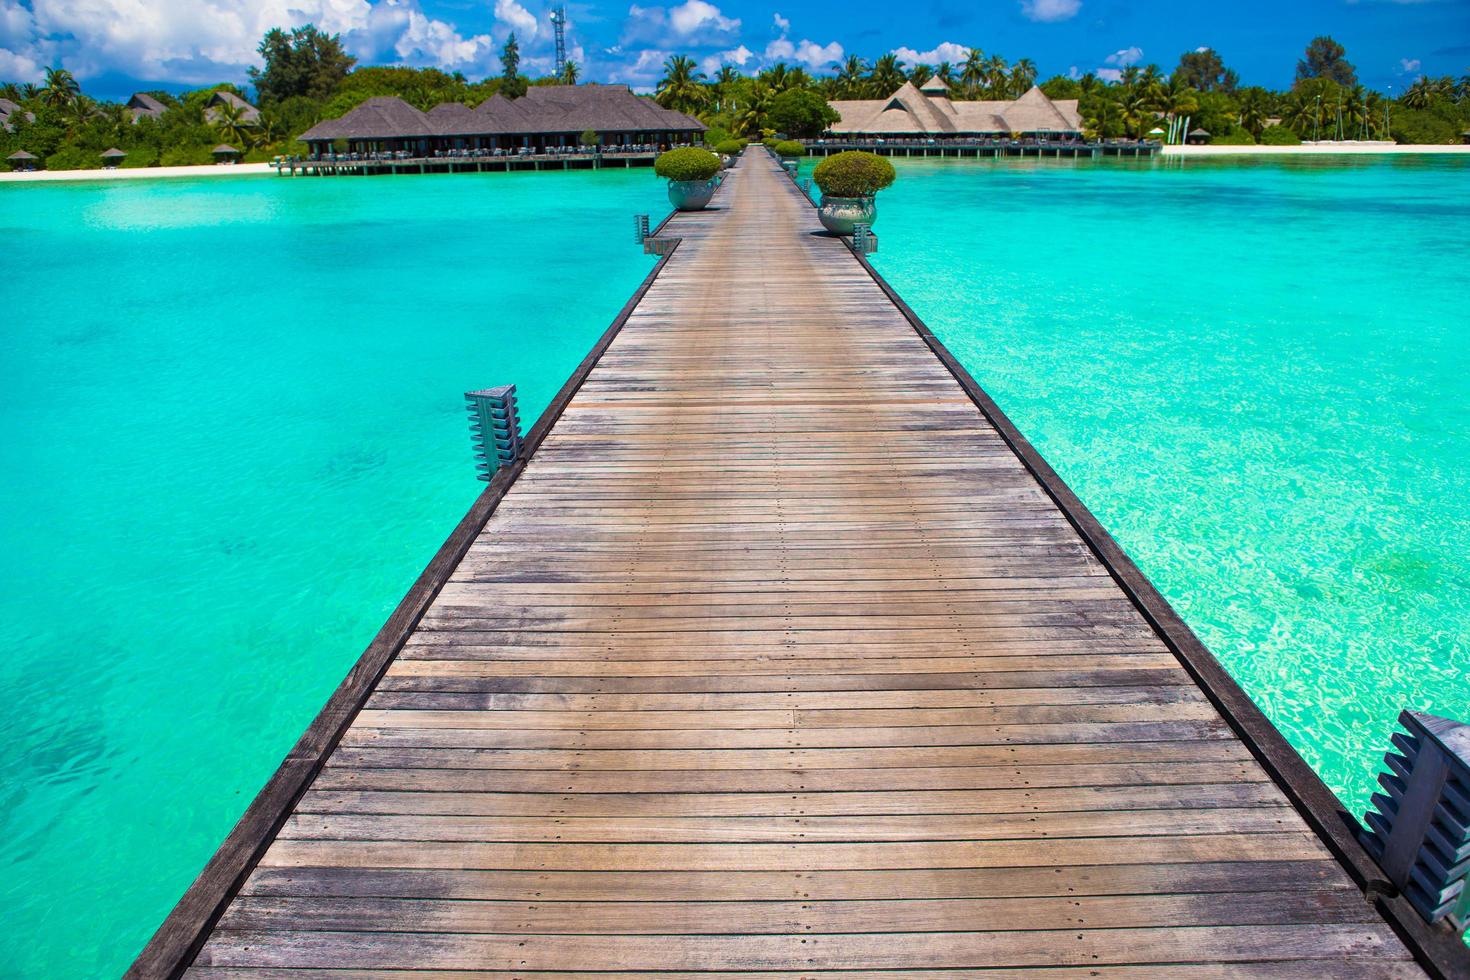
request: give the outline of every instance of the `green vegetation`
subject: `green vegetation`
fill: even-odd
[[[772,148],[777,155],[784,158],[798,158],[805,155],[805,146],[801,143],[794,140],[784,140],[776,143]]]
[[[1249,131],[1242,129],[1237,129],[1222,136],[1210,139],[1213,145],[1256,145],[1256,141]]]
[[[870,153],[859,151],[846,151],[824,158],[813,170],[813,179],[825,195],[834,197],[855,198],[870,196],[891,185],[896,177],[895,169],[887,159]]]
[[[741,153],[744,147],[740,141],[733,139],[725,139],[720,141],[713,146],[713,150],[718,154],[728,156],[735,156]]]
[[[1301,144],[1301,139],[1291,129],[1278,125],[1267,126],[1261,133],[1259,141],[1262,145],[1280,146]]]
[[[685,147],[664,152],[657,157],[654,168],[657,175],[673,181],[698,181],[711,179],[722,169],[719,157],[707,150],[697,147]]]
[[[209,149],[222,142],[241,148],[249,162],[306,150],[295,138],[321,120],[340,117],[373,96],[396,96],[425,111],[447,100],[476,105],[497,93],[517,98],[531,85],[572,84],[580,73],[574,64],[557,77],[528,78],[521,74],[518,39],[511,34],[501,52],[501,74],[477,81],[435,69],[358,67],[339,39],[310,26],[270,30],[259,44],[261,66],[249,72],[260,117],[228,105],[207,105],[217,91],[251,99],[251,92],[227,83],[180,94],[150,92],[165,108],[158,118],[144,115],[135,122],[127,106],[91,99],[66,69],[48,69],[43,85],[0,83],[0,96],[22,106],[0,133],[0,159],[24,148],[52,168],[101,167],[100,151],[115,145],[127,152],[126,167],[212,162]],[[1052,99],[1078,99],[1088,137],[1139,137],[1178,118],[1210,132],[1217,143],[1345,139],[1391,139],[1406,143],[1456,143],[1470,127],[1470,76],[1420,79],[1397,100],[1362,87],[1344,48],[1330,37],[1313,38],[1297,66],[1295,83],[1287,92],[1240,86],[1238,77],[1211,48],[1186,52],[1170,74],[1155,64],[1122,68],[1117,79],[1054,77],[1040,84]],[[883,98],[907,81],[944,80],[953,99],[1015,99],[1037,82],[1037,67],[1027,58],[1013,62],[971,47],[960,62],[910,66],[889,52],[870,63],[851,55],[822,77],[780,62],[750,77],[727,64],[707,78],[691,57],[670,55],[654,97],[663,106],[695,115],[708,126],[707,145],[743,138],[777,144],[776,134],[792,138],[818,137],[835,119],[829,100]]]

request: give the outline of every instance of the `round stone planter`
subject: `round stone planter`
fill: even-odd
[[[731,155],[721,155],[721,163],[722,169],[730,169],[735,164],[735,157]]]
[[[673,207],[679,211],[696,211],[704,209],[710,202],[717,186],[717,181],[711,180],[681,181],[668,181],[668,196]]]
[[[860,223],[872,225],[876,218],[876,203],[874,197],[851,198],[833,197],[823,194],[819,208],[819,219],[824,228],[836,235],[847,236],[853,235],[854,225]]]

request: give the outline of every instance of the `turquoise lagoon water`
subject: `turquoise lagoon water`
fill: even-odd
[[[89,978],[119,974],[164,916],[476,495],[462,391],[516,381],[528,426],[652,265],[630,241],[631,214],[667,210],[662,187],[646,170],[359,180],[285,180],[272,177],[0,187],[0,616],[7,634],[0,689],[0,977]]]
[[[1470,721],[1470,195],[1470,160],[1415,158],[1123,163],[899,161],[900,180],[880,197],[878,267],[1006,411],[1344,802],[1361,815],[1399,710],[1411,706]]]

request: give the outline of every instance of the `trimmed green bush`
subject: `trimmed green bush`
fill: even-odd
[[[870,196],[891,185],[896,178],[896,173],[891,163],[882,157],[863,151],[845,151],[823,159],[814,169],[812,177],[823,193],[833,197],[854,198]]]
[[[159,158],[159,151],[153,146],[138,146],[128,150],[128,154],[120,166],[126,169],[143,168],[157,166]]]
[[[655,162],[655,172],[658,176],[675,181],[695,181],[712,179],[721,169],[721,163],[718,156],[708,150],[697,147],[687,147],[667,151],[659,155]]]
[[[1259,142],[1263,145],[1283,146],[1300,144],[1301,140],[1294,132],[1283,126],[1276,125],[1266,127],[1262,132]]]
[[[1237,129],[1211,140],[1213,145],[1241,146],[1246,145],[1257,145],[1254,137],[1246,129]]]
[[[45,158],[45,170],[68,170],[99,169],[103,166],[100,156],[96,153],[73,146],[66,146]]]
[[[778,142],[772,149],[779,156],[786,158],[798,158],[805,155],[805,146],[798,141],[792,140]]]
[[[727,139],[720,142],[714,146],[714,152],[722,155],[731,156],[738,155],[744,148],[740,141],[732,139]]]
[[[177,146],[170,148],[162,153],[159,162],[160,166],[184,166],[213,164],[214,160],[210,148],[205,146]]]

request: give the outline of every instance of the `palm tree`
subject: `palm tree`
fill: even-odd
[[[231,103],[222,103],[214,109],[214,124],[222,142],[244,148],[250,146],[254,141],[253,126],[244,120],[244,109]]]
[[[1158,108],[1171,119],[1193,114],[1198,111],[1199,105],[1195,90],[1183,78],[1171,79],[1167,85],[1158,88],[1154,97]]]
[[[754,138],[760,138],[765,127],[770,106],[776,94],[763,80],[756,79],[751,82],[748,98],[735,114],[736,129],[740,134]]]
[[[741,77],[737,69],[727,64],[721,66],[712,78],[711,85],[715,98],[717,111],[726,111],[729,107],[737,83]]]
[[[1139,86],[1126,92],[1122,100],[1121,107],[1122,120],[1130,137],[1137,138],[1143,134],[1145,128],[1155,117],[1154,99]]]
[[[560,83],[564,85],[576,85],[580,74],[580,69],[574,61],[570,60],[566,60],[563,65],[560,75]]]
[[[667,59],[664,66],[664,76],[657,85],[654,99],[665,108],[692,114],[708,101],[708,92],[701,83],[705,77],[703,72],[698,71],[692,57],[675,54]]]
[[[936,67],[934,73],[934,77],[938,78],[945,84],[947,88],[953,88],[956,82],[954,66],[950,62],[942,61]]]
[[[992,99],[1005,97],[1009,80],[1009,67],[1007,61],[999,55],[991,55],[985,62],[985,76],[987,93]]]
[[[53,108],[67,107],[81,96],[81,87],[70,71],[57,67],[46,68],[45,84],[41,93],[44,103]]]
[[[100,114],[95,102],[83,96],[79,95],[65,107],[65,111],[68,124],[67,128],[70,136],[75,137]]]
[[[1269,96],[1263,88],[1252,87],[1245,89],[1240,98],[1240,125],[1254,136],[1258,138],[1266,126],[1266,121],[1270,115],[1270,107]]]
[[[1029,58],[1024,58],[1017,61],[1010,71],[1009,84],[1011,93],[1016,97],[1023,95],[1034,85],[1037,74],[1036,65]]]
[[[903,85],[907,78],[903,70],[904,63],[899,61],[897,55],[891,52],[880,56],[874,63],[869,80],[870,93],[875,97],[880,98],[887,96]]]
[[[853,99],[860,98],[862,94],[865,74],[870,68],[862,59],[855,55],[849,55],[845,61],[840,65],[836,78],[839,89],[844,99]]]
[[[1123,68],[1120,73],[1119,82],[1126,88],[1131,89],[1137,85],[1141,75],[1141,70],[1135,65],[1130,65]]]
[[[917,64],[910,73],[909,80],[916,86],[922,86],[933,76],[934,72],[930,66],[923,64]]]
[[[986,66],[985,57],[982,50],[976,47],[972,47],[967,50],[965,59],[960,70],[960,78],[963,84],[967,97],[973,99],[977,88],[985,80]]]

